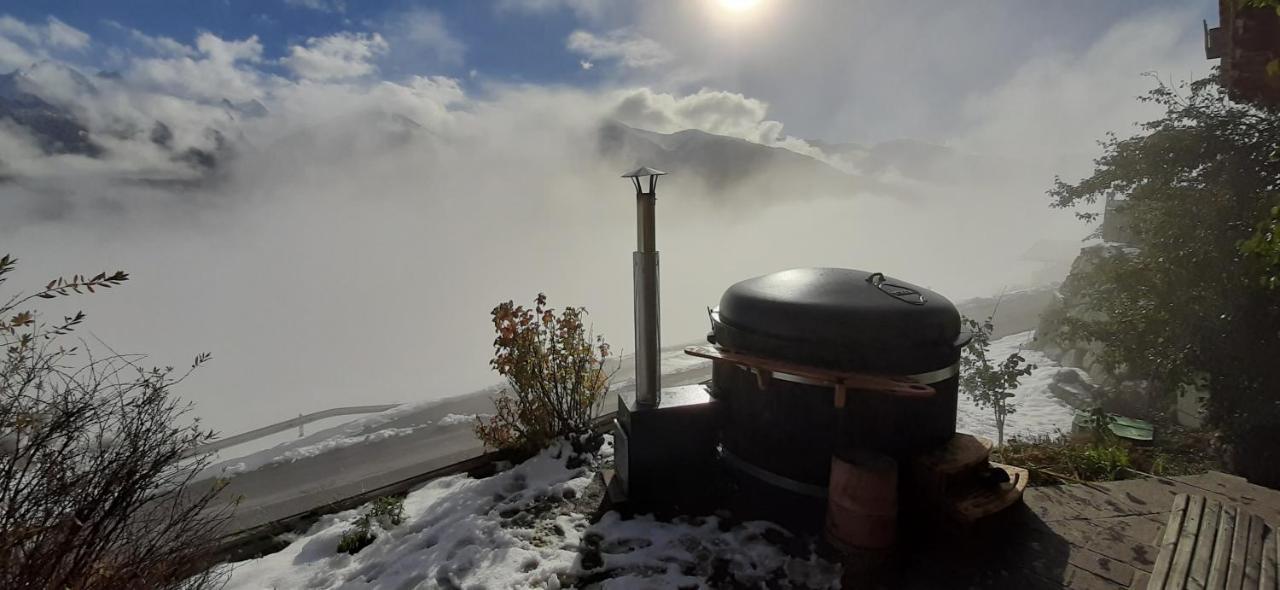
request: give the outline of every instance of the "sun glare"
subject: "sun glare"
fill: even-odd
[[[745,12],[757,6],[760,2],[760,0],[718,0],[719,4],[724,8],[732,12]]]

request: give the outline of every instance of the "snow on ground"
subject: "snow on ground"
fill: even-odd
[[[437,424],[441,426],[451,426],[461,424],[474,424],[479,417],[488,415],[464,414],[458,414],[450,413],[438,420]]]
[[[678,584],[708,587],[707,579],[726,575],[731,586],[756,585],[772,580],[776,587],[838,588],[839,568],[812,557],[792,557],[771,541],[787,535],[771,524],[756,521],[729,527],[714,517],[667,524],[644,518],[624,520],[612,512],[592,526],[585,515],[573,511],[573,500],[582,496],[595,474],[595,468],[613,452],[609,442],[593,463],[571,468],[569,445],[557,445],[523,463],[481,480],[461,475],[437,479],[407,494],[404,524],[381,532],[373,543],[353,556],[336,551],[341,536],[360,515],[359,509],[326,516],[277,553],[233,565],[227,589],[315,589],[505,588],[554,587],[597,581],[602,588],[673,587]]]
[[[710,360],[686,354],[683,350],[688,346],[696,345],[705,346],[706,342],[696,342],[663,350],[660,355],[660,361],[661,369],[664,374],[668,374],[688,370],[699,367],[705,366],[709,367],[711,363]]]
[[[710,587],[793,588],[839,588],[840,567],[815,557],[810,548],[798,556],[787,552],[780,545],[788,545],[790,534],[772,523],[757,520],[729,527],[717,517],[698,517],[663,523],[645,515],[624,521],[618,513],[609,512],[586,533],[589,555],[598,549],[602,557],[601,574],[609,577],[601,583],[601,588],[706,588]]]
[[[1069,432],[1074,413],[1073,409],[1053,394],[1048,388],[1055,374],[1063,369],[1057,363],[1039,352],[1028,348],[1035,331],[1027,331],[992,341],[989,353],[990,358],[1000,360],[1015,352],[1020,352],[1027,362],[1038,366],[1030,375],[1023,377],[1013,399],[1016,411],[1007,417],[1005,432],[1006,439],[1013,437],[1025,438],[1043,435],[1053,435],[1060,431]],[[995,421],[991,410],[977,407],[968,396],[961,392],[958,408],[957,430],[996,440]]]
[[[225,462],[209,468],[214,472],[221,471],[223,476],[229,476],[279,463],[287,463],[343,448],[413,433],[420,427],[389,428],[361,434],[328,438],[312,444],[298,446],[284,445],[285,449],[280,455],[280,449],[274,448],[247,457],[242,460]]]
[[[280,463],[290,462],[350,446],[409,434],[432,425],[447,426],[473,422],[477,415],[449,414],[434,423],[428,420],[408,427],[394,428],[381,428],[381,426],[446,402],[469,396],[486,395],[497,389],[493,387],[461,396],[401,405],[389,410],[356,418],[344,417],[335,418],[340,421],[327,428],[319,429],[304,438],[280,438],[294,436],[288,432],[274,435],[276,443],[268,447],[252,446],[248,443],[224,449],[215,455],[215,462],[197,477],[228,477]],[[245,453],[246,446],[254,450]]]
[[[686,354],[684,350],[687,346],[700,345],[705,345],[705,343],[695,342],[659,350],[659,363],[662,374],[667,375],[678,373],[702,367],[710,368],[711,360]],[[615,362],[629,365],[627,371],[620,371],[611,382],[611,386],[615,389],[635,383],[634,368],[631,362],[634,358],[629,355],[618,359],[613,359],[605,368],[613,368]]]

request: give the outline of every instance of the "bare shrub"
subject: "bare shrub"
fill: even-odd
[[[218,583],[218,571],[199,573],[230,510],[212,504],[219,487],[191,482],[209,459],[197,457],[183,462],[190,449],[212,438],[197,425],[176,426],[187,408],[172,396],[172,390],[189,372],[139,367],[137,356],[114,354],[96,358],[87,346],[65,348],[66,336],[85,319],[81,312],[54,325],[42,322],[37,312],[20,308],[44,299],[116,286],[129,279],[126,273],[54,280],[37,293],[0,300],[0,345],[6,353],[0,363],[0,586],[7,589],[204,588]],[[17,262],[7,255],[0,259],[0,284]],[[202,353],[192,365],[193,369],[210,358]]]
[[[496,413],[491,417],[478,419],[475,428],[478,437],[490,448],[529,451],[541,449],[557,438],[568,438],[582,451],[583,445],[594,446],[600,441],[592,432],[594,419],[608,389],[611,373],[605,370],[605,362],[609,355],[609,346],[584,325],[583,318],[587,313],[584,308],[567,307],[558,313],[546,306],[547,296],[539,294],[532,309],[516,305],[511,301],[499,304],[490,313],[497,334],[491,366],[507,379],[509,387],[494,400]]]

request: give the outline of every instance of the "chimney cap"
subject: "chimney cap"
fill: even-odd
[[[641,166],[635,170],[620,176],[624,178],[634,178],[666,175],[666,172],[647,167],[648,166]]]

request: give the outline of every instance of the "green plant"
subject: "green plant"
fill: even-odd
[[[559,313],[546,306],[546,295],[539,294],[532,309],[516,305],[511,301],[497,305],[491,313],[496,335],[491,366],[506,379],[509,387],[494,400],[496,413],[491,417],[477,419],[476,434],[487,447],[528,452],[542,448],[557,438],[568,438],[576,445],[597,446],[599,441],[592,428],[599,406],[608,390],[611,374],[604,368],[610,347],[598,336],[594,336],[584,324],[585,308],[566,307]]]
[[[1280,206],[1274,206],[1263,220],[1257,224],[1255,233],[1240,244],[1240,251],[1255,260],[1260,268],[1259,275],[1259,283],[1266,288],[1273,291],[1280,289]]]
[[[365,507],[363,512],[357,519],[350,528],[342,533],[336,551],[355,554],[375,541],[377,537],[377,530],[385,530],[402,524],[404,517],[403,498],[395,496],[384,496],[376,499]]]
[[[375,500],[370,506],[368,513],[372,520],[384,528],[390,528],[402,524],[404,517],[404,506],[402,497],[394,496],[385,496]]]
[[[1202,432],[1189,432],[1172,426],[1161,430],[1161,435],[1149,446],[1132,445],[1115,436],[1105,439],[1063,435],[1038,437],[1026,440],[1012,439],[998,451],[1002,462],[1030,469],[1032,485],[1047,485],[1085,481],[1107,481],[1139,477],[1149,474],[1160,476],[1176,476],[1197,474],[1221,467],[1208,449],[1207,439],[1213,435]]]
[[[1095,441],[1104,441],[1113,442],[1117,438],[1111,429],[1116,420],[1114,416],[1109,413],[1101,406],[1096,406],[1090,410],[1088,418],[1088,427]]]
[[[1130,449],[1126,444],[1114,440],[1106,441],[1088,441],[1066,436],[1042,437],[1029,440],[1011,440],[1000,452],[1001,462],[1028,468],[1031,472],[1033,485],[1076,483],[1083,481],[1109,481],[1133,477],[1135,462]],[[1146,467],[1145,456],[1141,466]]]
[[[990,409],[993,413],[997,430],[997,446],[1004,443],[1004,430],[1007,417],[1016,412],[1016,405],[1011,401],[1022,377],[1028,375],[1035,369],[1035,365],[1027,364],[1025,358],[1016,352],[1001,361],[989,358],[990,341],[993,325],[991,316],[981,323],[966,317],[962,319],[964,326],[972,335],[972,339],[963,351],[961,360],[962,372],[960,384],[962,389],[981,407]]]
[[[1125,445],[1113,442],[1099,444],[1095,443],[1084,447],[1081,452],[1068,455],[1069,463],[1079,478],[1091,481],[1108,481],[1122,479],[1128,476],[1128,470],[1131,466],[1129,450]]]
[[[1111,195],[1123,198],[1133,244],[1128,248],[1111,248],[1064,289],[1064,294],[1086,303],[1091,312],[1066,319],[1067,331],[1076,341],[1101,344],[1098,361],[1121,380],[1146,382],[1152,416],[1169,412],[1178,386],[1204,376],[1213,387],[1207,406],[1207,423],[1221,432],[1236,471],[1263,485],[1280,485],[1280,364],[1280,301],[1271,285],[1277,269],[1273,210],[1280,195],[1280,157],[1280,113],[1232,102],[1213,77],[1174,88],[1162,83],[1144,99],[1165,109],[1162,117],[1143,125],[1141,132],[1129,138],[1108,137],[1092,174],[1074,183],[1058,181],[1050,193],[1054,207],[1088,207]],[[1091,208],[1077,214],[1087,220],[1096,216]]]
[[[341,536],[337,547],[337,551],[354,555],[364,548],[373,543],[377,539],[367,518],[361,517],[352,528],[345,531]]]
[[[222,484],[194,483],[194,476],[210,463],[208,457],[187,458],[192,450],[213,436],[196,424],[178,425],[188,407],[174,399],[173,390],[191,372],[175,373],[173,368],[142,368],[138,357],[115,354],[97,355],[91,348],[66,347],[66,339],[86,318],[79,312],[51,325],[42,321],[38,310],[27,307],[43,300],[113,288],[129,280],[126,272],[55,279],[36,292],[0,300],[0,409],[0,588],[202,588],[216,585],[219,573],[206,568],[231,507],[214,504]],[[0,257],[0,284],[17,265],[16,258]],[[192,370],[209,359],[208,354],[197,355]]]

